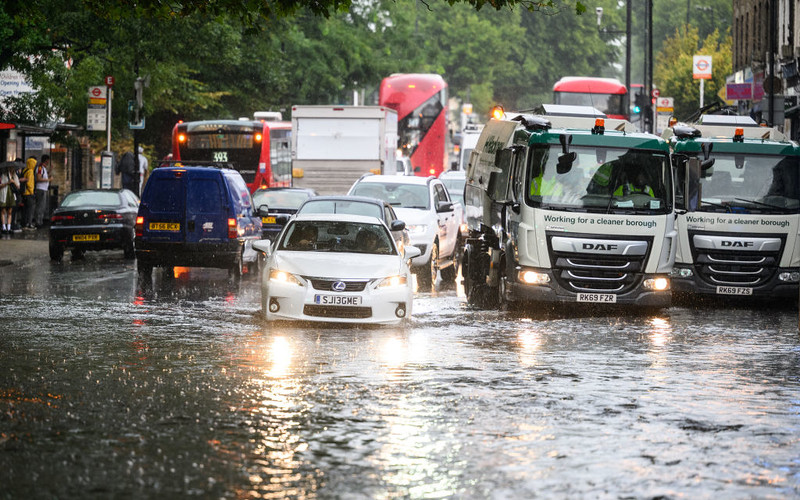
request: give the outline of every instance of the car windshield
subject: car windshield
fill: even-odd
[[[310,196],[305,191],[283,190],[257,190],[253,195],[253,203],[256,208],[262,205],[266,205],[270,208],[281,208],[296,209],[306,201]]]
[[[454,200],[459,202],[463,202],[463,197],[464,189],[466,182],[465,178],[453,177],[440,177],[440,179],[446,187],[450,195]]]
[[[389,234],[384,226],[377,224],[354,222],[326,221],[296,221],[287,227],[278,246],[279,250],[328,252],[359,253],[385,255],[396,255],[397,251]]]
[[[569,150],[577,155],[572,163],[563,161],[562,146],[536,148],[531,155],[526,179],[525,198],[530,205],[553,210],[580,211],[602,213],[668,213],[672,207],[672,176],[667,154],[661,151],[597,147],[573,147]]]
[[[332,214],[337,213],[342,214],[370,216],[383,219],[383,211],[380,205],[363,201],[345,200],[310,200],[301,207],[297,214],[319,213]]]
[[[429,190],[427,184],[406,184],[389,182],[385,183],[379,182],[360,182],[354,186],[353,191],[349,194],[374,198],[386,201],[392,206],[404,208],[429,209],[430,207]]]
[[[61,205],[63,207],[101,206],[110,207],[119,206],[121,203],[119,194],[115,192],[88,191],[86,192],[77,192],[68,194],[63,201]]]

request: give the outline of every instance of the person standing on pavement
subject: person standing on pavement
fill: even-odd
[[[139,169],[139,190],[135,193],[141,197],[141,193],[143,190],[145,179],[145,177],[148,172],[148,161],[143,152],[143,147],[139,145],[138,149]]]
[[[135,163],[136,161],[134,155],[131,151],[127,151],[123,155],[118,166],[118,171],[121,175],[121,183],[123,189],[128,189],[137,195],[139,192],[139,177]]]
[[[50,173],[48,169],[50,161],[49,155],[42,155],[40,163],[35,170],[35,187],[34,191],[35,197],[35,224],[38,229],[44,225],[44,218],[47,206],[50,181]]]
[[[35,185],[35,173],[37,162],[35,156],[30,156],[22,173],[22,178],[25,179],[24,184],[24,188],[22,188],[23,200],[23,212],[22,223],[23,229],[34,229],[33,221],[35,204],[35,197],[34,193]]]
[[[11,215],[13,207],[16,205],[16,198],[10,186],[13,185],[19,188],[19,182],[14,165],[9,162],[0,171],[0,222],[2,226],[2,234],[12,234],[12,226]]]

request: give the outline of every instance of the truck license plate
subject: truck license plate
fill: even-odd
[[[617,297],[615,294],[591,293],[577,293],[577,301],[580,302],[603,303],[616,303]]]
[[[318,295],[320,294],[314,296],[314,303],[322,305],[331,305],[354,306],[360,306],[362,297],[357,295],[356,296],[350,295]]]
[[[753,289],[748,287],[721,286],[716,286],[716,294],[733,295],[744,295],[749,296],[753,294]]]

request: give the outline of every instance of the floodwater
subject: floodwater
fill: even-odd
[[[406,327],[361,328],[267,323],[259,319],[260,293],[258,278],[232,285],[223,271],[193,269],[172,282],[156,277],[152,294],[137,291],[135,266],[113,251],[58,265],[39,261],[20,269],[0,269],[0,498],[168,498],[172,497],[332,499],[715,498],[800,498],[800,341],[796,308],[672,308],[657,315],[561,313],[531,318],[528,314],[472,310],[457,289],[415,296],[413,321]]]

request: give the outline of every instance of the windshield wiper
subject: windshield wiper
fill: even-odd
[[[776,205],[765,203],[753,200],[744,199],[738,198],[734,198],[734,200],[739,201],[750,203],[754,204],[755,205],[771,208],[782,211],[785,211],[790,210],[785,207],[781,207]]]
[[[707,201],[705,200],[701,200],[701,205],[704,205],[703,204],[712,206],[723,209],[727,212],[731,212],[731,208],[730,206],[716,203]]]

